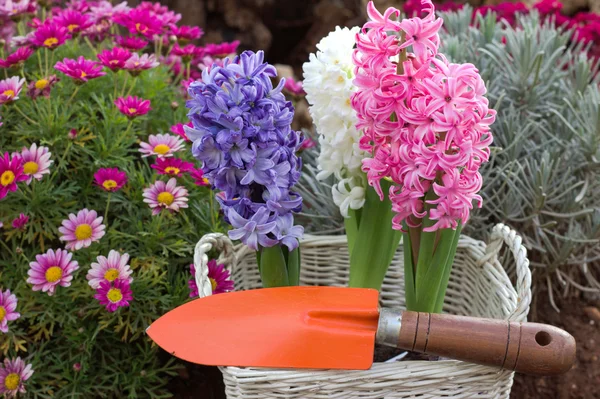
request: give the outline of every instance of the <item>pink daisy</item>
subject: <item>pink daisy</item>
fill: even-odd
[[[192,58],[201,56],[204,52],[203,48],[195,46],[191,43],[181,48],[177,43],[173,48],[171,52],[173,55],[182,57],[184,62],[189,62]]]
[[[209,186],[210,184],[209,180],[205,177],[203,172],[202,169],[194,169],[190,175],[194,179],[194,183],[199,186]]]
[[[118,251],[112,250],[109,253],[108,257],[102,256],[97,257],[97,263],[93,262],[89,271],[86,277],[90,286],[94,289],[98,289],[101,282],[111,283],[118,279],[127,280],[129,284],[134,280],[130,276],[132,272],[128,264],[129,256],[127,253],[121,255]]]
[[[240,43],[238,40],[228,43],[226,42],[218,44],[208,44],[204,49],[205,54],[213,57],[222,58],[232,54],[235,54]]]
[[[120,36],[115,37],[115,43],[121,47],[128,49],[128,50],[137,51],[142,49],[148,45],[148,41],[141,38],[136,37]]]
[[[131,290],[129,282],[126,280],[116,279],[112,285],[110,282],[104,281],[100,282],[94,298],[100,301],[100,305],[105,305],[107,310],[110,312],[114,312],[120,307],[125,307],[129,306],[129,301],[133,300],[133,296]]]
[[[23,173],[23,161],[19,155],[10,157],[8,151],[2,156],[0,154],[0,199],[4,198],[9,191],[13,192],[17,190],[17,182],[28,180],[28,176]]]
[[[188,191],[183,187],[176,186],[177,183],[175,178],[171,178],[167,183],[158,180],[151,186],[143,190],[144,202],[148,203],[151,209],[153,215],[158,215],[163,209],[167,209],[172,212],[177,212],[182,208],[188,208],[187,197]]]
[[[129,96],[126,98],[120,97],[115,100],[114,104],[118,107],[119,111],[130,119],[147,114],[151,109],[150,104],[150,100],[145,100],[136,96]]]
[[[68,32],[73,35],[77,35],[77,34],[93,25],[94,22],[92,20],[89,16],[79,11],[74,10],[66,9],[52,19],[55,24],[62,27],[67,28]]]
[[[0,331],[4,333],[8,333],[8,321],[13,321],[18,319],[20,315],[16,310],[18,301],[15,295],[10,293],[12,292],[8,289],[5,291],[0,290]]]
[[[202,29],[198,27],[194,26],[182,26],[178,27],[173,25],[171,28],[171,34],[175,36],[179,44],[185,44],[190,41],[199,39],[204,33]]]
[[[3,104],[10,103],[18,99],[22,88],[25,82],[25,78],[21,78],[14,76],[0,81],[0,105]]]
[[[95,184],[104,190],[109,192],[113,192],[117,191],[127,183],[127,176],[125,172],[121,171],[117,168],[100,168],[94,175]]]
[[[102,223],[103,217],[98,217],[96,211],[92,210],[84,209],[79,211],[77,215],[73,214],[69,214],[69,219],[62,220],[62,226],[58,230],[63,234],[60,238],[61,241],[67,241],[66,249],[75,250],[89,247],[93,242],[98,241],[105,235],[105,227]]]
[[[127,28],[130,33],[142,35],[148,39],[152,39],[154,35],[162,33],[163,25],[161,20],[147,10],[139,9],[132,9],[126,13],[120,13],[113,16],[113,21],[117,24],[121,25]]]
[[[157,158],[156,163],[151,165],[151,168],[155,169],[158,174],[163,174],[175,177],[178,177],[187,172],[193,170],[194,166],[192,163],[184,161],[180,159],[176,158]]]
[[[54,162],[50,158],[51,154],[48,148],[42,146],[38,147],[36,143],[33,143],[30,148],[23,147],[20,155],[23,162],[23,173],[28,176],[27,184],[30,184],[33,179],[41,180],[44,174],[50,174],[49,167]]]
[[[0,6],[0,17],[6,17],[17,20],[19,19],[21,15],[29,13],[36,13],[37,3],[32,0],[4,0]]]
[[[124,48],[118,47],[108,50],[104,50],[99,54],[97,56],[101,63],[110,69],[114,72],[120,69],[124,68],[126,62],[131,56],[131,52]]]
[[[35,47],[44,47],[52,50],[65,43],[68,38],[68,29],[56,24],[51,20],[47,20],[34,31],[30,41]]]
[[[0,366],[0,395],[4,394],[8,398],[13,397],[17,397],[18,393],[26,393],[24,382],[30,378],[34,371],[32,368],[31,364],[26,364],[19,356],[15,359],[10,360],[7,358],[4,359],[4,367]]]
[[[140,74],[144,70],[150,69],[155,67],[159,65],[159,62],[156,61],[155,55],[144,54],[141,56],[135,52],[125,63],[124,68],[129,71],[131,75],[136,76]]]
[[[5,60],[0,59],[0,68],[9,68],[13,66],[20,66],[33,54],[34,50],[28,46],[24,46],[19,48],[14,52],[8,56]]]
[[[102,67],[97,61],[86,60],[83,56],[79,56],[77,60],[64,58],[62,62],[57,62],[54,68],[70,77],[74,79],[76,84],[82,84],[88,81],[88,80],[100,77],[106,74],[106,73],[102,71]]]
[[[193,126],[192,122],[185,123],[187,124],[178,123],[175,125],[171,126],[170,131],[177,135],[181,137],[186,141],[190,141],[185,132],[184,127],[184,126],[193,127]]]
[[[50,96],[50,92],[52,88],[59,80],[56,75],[52,75],[46,78],[42,78],[36,81],[31,81],[28,86],[28,90],[27,92],[28,96],[35,100],[38,96],[43,96],[47,98]]]
[[[216,260],[213,259],[208,262],[208,276],[212,289],[212,294],[216,294],[225,293],[234,290],[234,282],[230,278],[230,272],[225,269],[223,264],[217,264]],[[190,271],[193,277],[188,282],[190,290],[190,297],[197,297],[199,294],[197,285],[195,279],[196,270],[193,264],[190,265]]]
[[[174,152],[176,152],[184,148],[184,141],[176,136],[165,134],[149,135],[149,143],[142,142],[140,145],[141,147],[139,151],[143,154],[142,157],[147,157],[152,155],[156,155],[160,158],[165,157],[172,157]]]
[[[24,229],[29,220],[29,216],[26,215],[22,213],[18,216],[18,217],[13,220],[11,224],[14,229]]]
[[[27,280],[28,283],[33,285],[33,291],[41,291],[46,292],[51,296],[53,295],[57,286],[69,287],[73,278],[73,272],[79,268],[78,262],[71,259],[73,254],[65,250],[57,249],[55,253],[54,249],[50,249],[44,254],[40,254],[36,255],[36,261],[30,263],[30,268],[28,272],[29,277]]]

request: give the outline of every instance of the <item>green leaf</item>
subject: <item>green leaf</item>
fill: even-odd
[[[301,260],[300,251],[300,247],[297,248],[290,252],[289,253],[287,263],[287,268],[289,280],[290,285],[294,286],[298,286],[300,284],[299,279],[300,281],[300,270]]]
[[[352,253],[356,237],[358,233],[358,229],[360,222],[360,210],[349,209],[348,213],[349,217],[348,218],[344,218],[344,222],[347,239],[348,245],[348,250],[351,255]]]
[[[442,276],[438,290],[436,302],[434,310],[435,313],[441,313],[442,311],[445,295],[447,288],[456,252],[458,243],[462,229],[462,224],[459,222],[453,241],[451,248],[445,263],[443,276]]]
[[[414,269],[412,257],[412,246],[409,233],[402,233],[403,242],[404,266],[405,292],[405,301],[407,310],[413,310],[415,307],[416,297],[415,292],[415,288]]]
[[[263,248],[261,250],[261,262],[260,271],[262,283],[264,288],[275,287],[290,286],[289,281],[287,267],[283,253],[280,246],[273,246],[275,247]]]

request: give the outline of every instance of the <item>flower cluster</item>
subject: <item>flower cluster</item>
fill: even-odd
[[[465,224],[475,201],[481,206],[482,198],[476,193],[481,189],[482,179],[478,171],[480,165],[488,160],[492,138],[489,127],[495,121],[495,111],[488,108],[485,84],[473,64],[452,64],[438,51],[439,39],[438,33],[443,21],[435,16],[434,7],[430,0],[422,0],[425,16],[396,21],[391,18],[400,14],[396,8],[389,8],[382,16],[370,2],[367,10],[370,18],[357,38],[357,46],[353,58],[355,65],[357,91],[352,98],[352,105],[358,116],[358,126],[363,132],[359,146],[373,156],[363,160],[363,170],[367,173],[368,181],[383,199],[380,179],[389,178],[394,182],[389,192],[395,214],[393,228],[402,229],[404,223],[411,227],[419,226],[425,217],[432,221],[423,227],[424,232],[445,228],[456,228],[459,223]]]
[[[97,262],[93,262],[86,278],[90,286],[97,291],[94,297],[110,312],[114,312],[120,307],[124,307],[128,306],[133,297],[130,285],[133,281],[131,276],[132,272],[128,264],[129,258],[128,253],[122,254],[112,249],[107,257],[101,255],[97,257]]]
[[[227,221],[233,226],[228,235],[233,239],[239,239],[253,249],[258,250],[259,246],[270,247],[282,243],[291,250],[297,247],[303,231],[302,227],[293,225],[292,212],[301,210],[302,198],[291,190],[300,177],[301,161],[296,154],[302,142],[301,134],[290,129],[294,111],[291,103],[286,101],[281,91],[285,82],[283,78],[275,89],[269,79],[277,74],[273,66],[263,61],[264,55],[262,51],[255,53],[247,51],[232,60],[226,59],[222,66],[215,65],[203,71],[202,80],[192,83],[189,88],[188,115],[194,127],[186,129],[187,135],[194,143],[192,149],[194,156],[202,162],[202,170],[212,185],[223,193],[217,196]]]
[[[353,83],[354,69],[352,57],[356,34],[360,31],[357,26],[351,29],[338,27],[317,44],[317,54],[310,54],[309,62],[303,64],[304,78],[303,88],[307,93],[306,97],[310,105],[310,113],[317,129],[321,151],[318,159],[319,173],[317,177],[322,180],[334,174],[338,182],[332,186],[333,201],[339,206],[343,216],[347,218],[349,209],[360,209],[364,205],[366,180],[361,170],[362,160],[365,156],[365,152],[359,148],[360,132],[356,127],[357,120],[356,113],[351,107],[350,96],[357,90]]]

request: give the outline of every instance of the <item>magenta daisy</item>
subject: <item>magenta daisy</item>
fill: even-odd
[[[97,263],[95,262],[91,263],[91,267],[86,277],[90,286],[94,289],[98,289],[102,281],[111,283],[118,279],[127,280],[129,284],[134,280],[130,276],[132,272],[128,264],[129,259],[129,255],[125,253],[121,255],[118,251],[112,250],[109,253],[108,257],[102,256],[97,256]]]
[[[26,391],[24,384],[32,375],[34,371],[32,368],[31,364],[27,364],[19,357],[11,360],[5,357],[3,368],[0,364],[0,395],[4,394],[8,398],[13,397],[17,397],[18,393],[25,393]]]
[[[8,333],[8,322],[16,320],[20,317],[19,313],[14,310],[16,310],[18,301],[15,295],[10,293],[12,292],[8,289],[4,291],[0,290],[0,331],[4,333]]]
[[[184,139],[186,141],[190,141],[185,132],[184,127],[184,126],[193,127],[193,126],[192,122],[185,123],[187,124],[178,123],[175,125],[171,126],[170,131]]]
[[[155,67],[159,65],[159,62],[156,61],[155,55],[144,54],[141,56],[135,52],[125,63],[124,68],[129,71],[131,75],[136,76],[140,74],[144,70],[150,69]]]
[[[213,259],[208,262],[208,277],[211,284],[212,294],[216,294],[225,293],[234,290],[234,282],[230,278],[230,272],[225,269],[223,264],[217,264],[216,260]],[[190,297],[197,297],[199,294],[197,285],[195,279],[196,270],[193,264],[190,265],[190,271],[193,277],[188,282],[190,290]]]
[[[150,104],[150,100],[145,100],[136,96],[129,96],[126,98],[120,97],[115,100],[114,104],[118,107],[119,111],[130,119],[147,114],[151,109]]]
[[[152,211],[152,215],[158,215],[163,209],[167,209],[172,212],[177,212],[182,208],[187,208],[188,206],[187,202],[188,200],[187,196],[188,192],[184,187],[177,186],[176,178],[171,178],[167,183],[158,180],[151,186],[143,190],[144,202],[148,203]]]
[[[22,213],[18,216],[18,217],[13,220],[11,224],[14,229],[24,229],[29,220],[29,216],[26,215]]]
[[[199,39],[204,33],[202,29],[198,27],[194,26],[182,26],[178,27],[173,25],[171,28],[171,34],[175,36],[179,44],[185,44],[190,41]]]
[[[24,46],[19,48],[5,59],[0,59],[0,68],[9,68],[13,66],[22,66],[27,59],[33,54],[34,50],[28,46]]]
[[[69,38],[68,33],[69,32],[67,28],[57,25],[51,20],[47,20],[35,30],[30,40],[33,45],[37,47],[44,47],[52,50],[65,43],[65,41]]]
[[[0,81],[0,105],[3,104],[10,103],[18,99],[22,88],[25,82],[25,78],[21,78],[14,76]]]
[[[82,84],[88,81],[88,80],[100,77],[106,74],[106,73],[102,71],[102,67],[97,61],[86,60],[83,56],[79,56],[77,60],[64,58],[62,62],[57,62],[54,68],[70,77],[74,79],[76,84]]]
[[[133,296],[130,287],[130,283],[126,280],[116,279],[112,285],[110,282],[104,281],[100,282],[94,298],[100,301],[100,305],[105,305],[107,310],[110,312],[114,312],[120,307],[125,307],[129,306],[129,301],[133,300]]]
[[[94,178],[95,184],[104,190],[109,192],[113,192],[117,191],[127,183],[127,176],[125,172],[121,171],[117,168],[101,168],[94,174]]]
[[[171,54],[182,57],[183,62],[189,62],[193,58],[201,56],[204,52],[203,48],[196,46],[192,44],[185,45],[187,46],[181,47],[177,44],[172,48]]]
[[[149,135],[149,143],[142,142],[140,145],[141,147],[139,151],[143,154],[142,157],[147,157],[152,155],[156,155],[160,158],[165,157],[171,157],[176,152],[184,148],[184,141],[176,136],[165,134]]]
[[[209,180],[205,177],[203,172],[202,169],[194,169],[190,175],[194,180],[194,184],[200,186],[208,186],[210,185]]]
[[[52,88],[59,80],[55,75],[51,75],[51,76],[34,81],[31,81],[28,86],[28,90],[27,93],[31,98],[35,100],[39,96],[49,97]]]
[[[97,213],[93,210],[84,209],[79,211],[77,215],[73,214],[69,214],[69,219],[62,220],[62,226],[58,230],[63,234],[60,238],[61,241],[67,241],[66,249],[75,250],[89,247],[93,242],[98,241],[105,235],[105,225],[102,224],[103,217],[98,217]]]
[[[141,38],[136,37],[120,36],[115,37],[115,43],[121,47],[128,49],[128,50],[137,51],[142,49],[148,45],[148,41]]]
[[[79,268],[78,262],[72,259],[73,254],[65,250],[59,249],[55,251],[50,249],[44,254],[40,254],[36,255],[36,261],[30,263],[27,282],[33,285],[33,291],[40,291],[47,292],[51,297],[55,292],[57,285],[64,287],[70,286],[73,278],[72,273]]]
[[[97,56],[101,63],[110,69],[114,72],[120,69],[124,68],[126,62],[131,56],[131,52],[124,48],[118,47],[108,50],[104,50],[99,54]]]
[[[148,39],[152,39],[155,34],[160,34],[163,29],[163,24],[161,20],[147,10],[139,9],[133,9],[126,13],[120,13],[113,16],[113,20],[114,22],[127,28],[130,33],[142,35]]]
[[[177,158],[157,158],[156,163],[151,165],[151,169],[152,168],[156,170],[158,174],[163,174],[175,177],[179,177],[184,173],[188,172],[194,169],[194,165],[190,163]]]
[[[228,43],[226,42],[218,44],[208,44],[204,49],[204,53],[207,55],[218,58],[222,58],[232,54],[235,54],[240,43],[238,40]]]
[[[8,152],[7,152],[0,156],[0,199],[4,198],[9,191],[13,192],[17,190],[17,182],[28,180],[28,176],[23,173],[23,162],[20,156],[16,155],[10,156]]]
[[[54,162],[50,158],[51,154],[48,148],[41,146],[39,148],[35,142],[28,148],[24,147],[22,150],[20,155],[23,162],[23,173],[28,176],[27,184],[30,184],[33,179],[41,180],[44,174],[50,174],[49,167]]]
[[[62,27],[67,28],[68,32],[73,35],[77,35],[77,34],[93,25],[94,22],[92,20],[88,15],[82,13],[82,12],[70,9],[66,9],[52,19],[55,24]]]

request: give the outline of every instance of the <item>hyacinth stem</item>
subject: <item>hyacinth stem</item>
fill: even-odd
[[[387,196],[390,186],[389,181],[381,180],[382,191],[387,194],[382,202],[374,189],[369,187],[366,192],[365,204],[361,213],[361,219],[358,224],[358,229],[350,256],[350,272],[349,287],[356,287],[380,289],[385,275],[400,242],[402,232],[392,229],[392,219],[394,215],[391,208],[391,202]]]
[[[260,253],[259,257],[260,267],[259,267],[262,283],[264,288],[290,286],[290,283],[287,266],[283,251],[281,246],[277,245],[272,247],[262,247],[259,249]]]
[[[349,217],[344,219],[345,229],[347,238],[349,254],[352,254],[356,237],[358,230],[360,219],[360,212],[356,210],[351,209],[347,212]]]
[[[287,267],[289,282],[290,285],[294,286],[298,286],[300,282],[299,283],[300,277],[300,248],[298,247],[292,251],[288,253],[287,262]],[[286,250],[288,248],[283,248]]]

